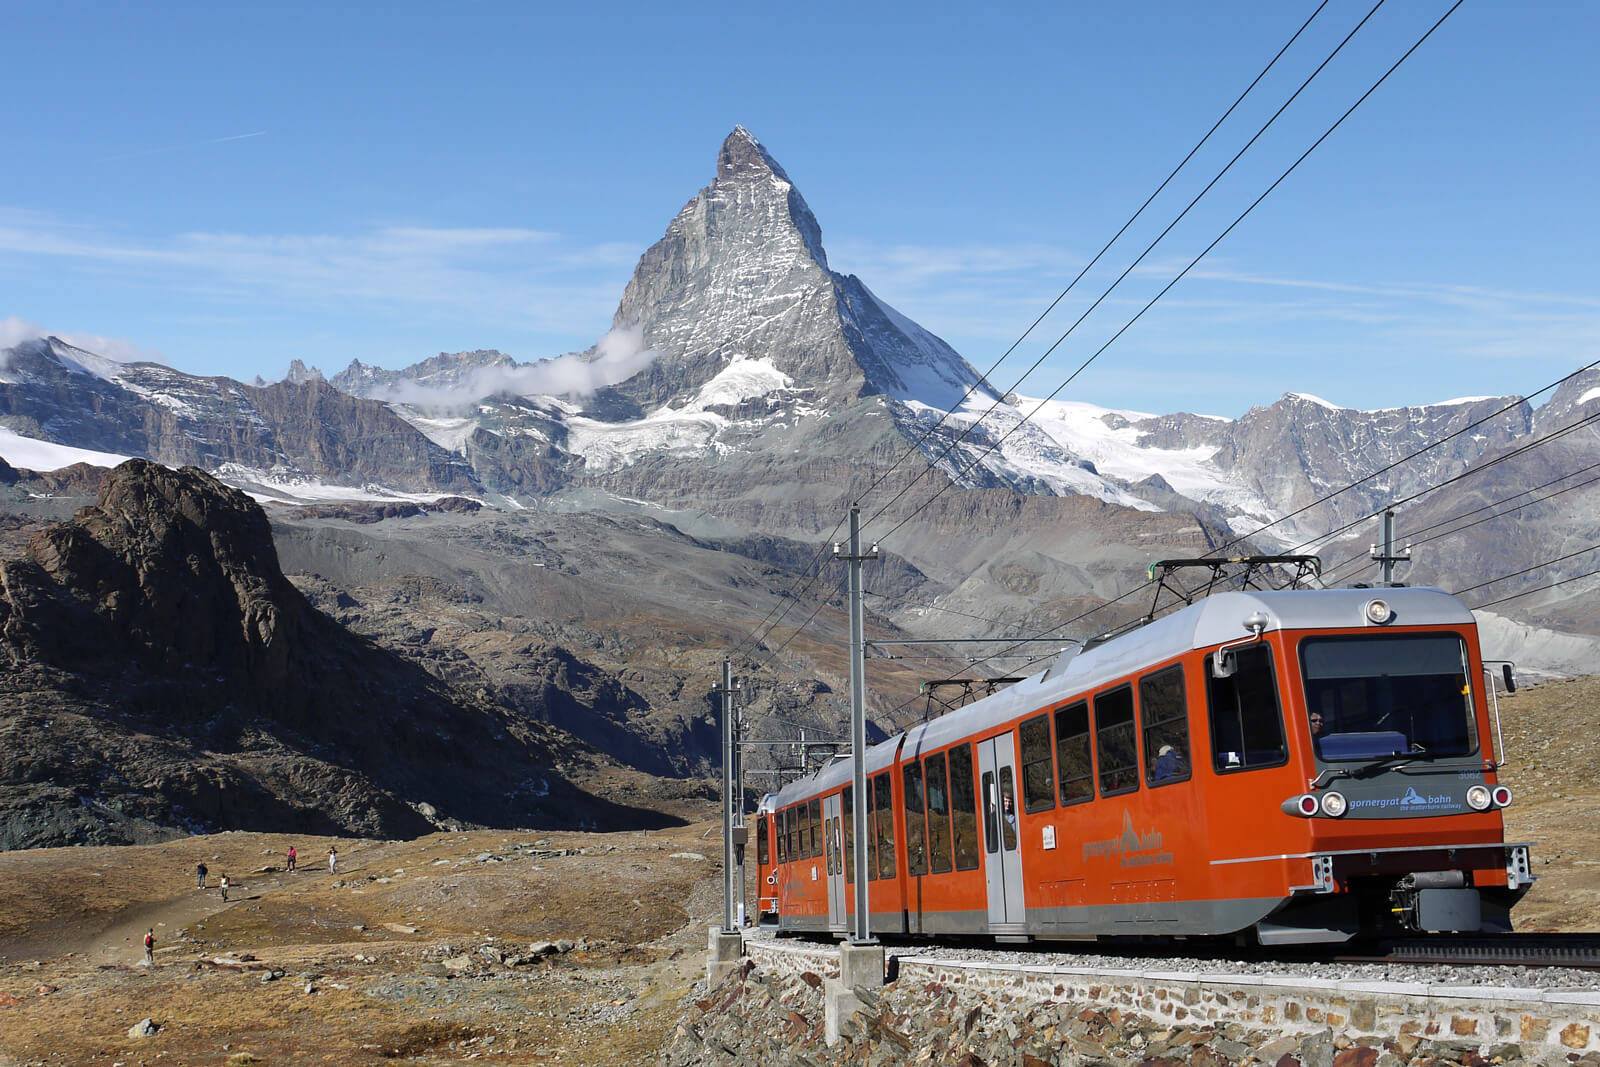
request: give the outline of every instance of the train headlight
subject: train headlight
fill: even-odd
[[[1364,615],[1369,622],[1378,625],[1388,624],[1394,617],[1394,611],[1388,603],[1381,599],[1374,599],[1367,602],[1364,609]]]
[[[1469,807],[1477,811],[1483,811],[1488,809],[1492,802],[1490,789],[1484,785],[1472,785],[1466,792],[1466,801]]]
[[[1508,788],[1504,786],[1496,786],[1493,790],[1492,795],[1492,799],[1495,806],[1502,808],[1508,806],[1512,800],[1512,791]]]
[[[1344,795],[1336,791],[1330,791],[1321,795],[1320,806],[1323,814],[1335,818],[1340,817],[1345,814],[1348,809],[1348,804]]]

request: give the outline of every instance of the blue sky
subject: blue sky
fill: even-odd
[[[494,347],[526,362],[589,346],[605,332],[635,261],[714,173],[717,146],[737,122],[752,131],[784,166],[820,220],[830,260],[987,369],[1071,280],[1315,8],[1311,2],[1134,4],[691,6],[651,4],[10,4],[0,19],[9,46],[0,179],[0,341],[37,326],[120,356],[152,357],[192,373],[278,379],[296,357],[332,373],[354,359],[396,368],[444,351]],[[1108,406],[1235,415],[1295,390],[1361,409],[1532,390],[1600,356],[1600,213],[1595,196],[1600,4],[1469,2],[1188,276],[1059,396]],[[1442,0],[1390,0],[1229,175],[1021,388],[1043,396],[1099,346],[1303,152],[1450,5]],[[1008,386],[1161,230],[1372,6],[1334,0],[1207,150],[993,378]]]

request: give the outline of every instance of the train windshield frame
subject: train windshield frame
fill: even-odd
[[[1456,632],[1403,634],[1379,633],[1305,638],[1299,645],[1302,685],[1316,756],[1326,762],[1367,761],[1398,756],[1414,759],[1472,756],[1479,750],[1468,645]]]

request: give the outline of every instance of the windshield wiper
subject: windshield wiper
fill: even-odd
[[[1438,758],[1436,754],[1430,753],[1418,743],[1412,742],[1412,752],[1397,752],[1382,756],[1371,757],[1369,761],[1357,767],[1329,767],[1320,772],[1311,782],[1311,788],[1321,788],[1340,778],[1365,778],[1390,769],[1403,771],[1413,763],[1420,761],[1432,761]]]

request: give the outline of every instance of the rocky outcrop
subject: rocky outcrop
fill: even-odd
[[[459,497],[447,497],[424,503],[346,501],[292,508],[287,511],[287,517],[294,519],[332,518],[359,524],[370,524],[397,518],[411,518],[435,512],[470,514],[482,509],[480,502]]]
[[[106,477],[97,503],[34,537],[24,559],[0,561],[0,847],[138,840],[185,830],[251,829],[403,836],[445,825],[619,824],[631,815],[567,785],[556,765],[588,751],[563,733],[451,688],[419,667],[354,636],[310,606],[279,570],[269,523],[253,501],[196,469],[171,470],[146,461],[128,461]]]

